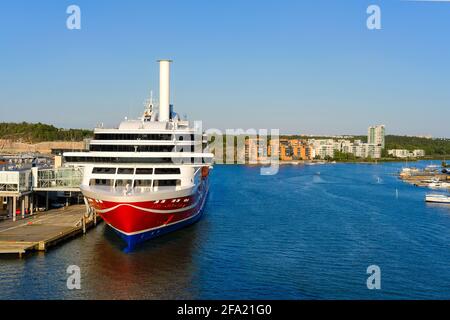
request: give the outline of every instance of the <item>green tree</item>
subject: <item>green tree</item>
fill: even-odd
[[[34,143],[46,141],[82,141],[83,139],[92,137],[94,133],[90,130],[78,129],[62,129],[54,127],[55,126],[39,123],[31,123],[24,122],[20,123],[0,123],[0,139],[6,139],[28,143]]]

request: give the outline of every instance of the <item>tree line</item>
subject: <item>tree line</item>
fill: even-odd
[[[388,135],[385,140],[386,142],[386,150],[395,149],[405,149],[411,151],[418,149],[424,149],[427,156],[438,155],[450,155],[450,139],[446,138],[429,138],[406,136],[400,136]]]
[[[93,136],[93,131],[82,129],[68,129],[56,128],[55,126],[41,123],[31,123],[23,122],[21,123],[0,123],[0,139],[5,139],[17,142],[32,143],[51,141],[82,141]]]
[[[31,123],[23,122],[21,123],[0,123],[0,139],[6,139],[19,142],[34,143],[48,141],[81,141],[87,138],[93,138],[93,131],[82,129],[68,129],[56,128],[55,126],[41,123]],[[382,156],[385,156],[386,151],[392,149],[406,149],[410,151],[417,149],[424,149],[427,156],[450,155],[450,139],[446,138],[428,138],[408,136],[387,135],[385,139],[386,146]],[[282,136],[279,138],[297,139],[301,139],[305,140],[314,138],[319,139],[328,139],[327,137],[286,136]],[[354,136],[346,139],[351,140],[357,139],[366,142],[367,136]],[[350,155],[345,154],[339,155],[346,160],[352,160]],[[226,144],[226,138],[222,143]],[[330,136],[329,139],[336,139]]]

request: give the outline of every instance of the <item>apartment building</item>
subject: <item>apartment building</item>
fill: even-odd
[[[383,125],[378,125],[374,126],[370,126],[368,129],[368,144],[371,144],[379,146],[382,148],[385,148],[385,126]]]
[[[419,149],[411,151],[404,149],[390,149],[392,150],[388,150],[388,154],[393,157],[398,158],[413,158],[424,157],[425,155],[425,151],[421,149]]]

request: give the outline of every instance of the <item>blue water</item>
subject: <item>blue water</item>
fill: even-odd
[[[306,166],[283,166],[276,176],[260,176],[258,167],[234,166],[216,166],[212,173],[210,195],[203,219],[193,226],[148,242],[132,253],[124,254],[122,242],[103,224],[85,236],[66,243],[44,254],[35,254],[25,259],[0,259],[0,299],[278,299],[450,299],[450,206],[425,204],[424,197],[428,190],[411,186],[400,181],[395,175],[405,163],[375,164],[337,164]],[[78,265],[81,269],[81,290],[68,290],[66,286],[68,265]],[[381,270],[381,290],[368,290],[366,269],[369,265],[378,265]],[[431,162],[421,162],[420,167]]]

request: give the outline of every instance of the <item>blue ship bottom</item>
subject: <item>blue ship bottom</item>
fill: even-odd
[[[202,217],[204,209],[204,204],[198,214],[187,220],[165,227],[136,234],[130,235],[125,234],[113,228],[112,229],[126,242],[127,246],[124,250],[125,252],[129,252],[133,250],[138,244],[143,242],[171,232],[187,226],[192,224],[198,221]]]

